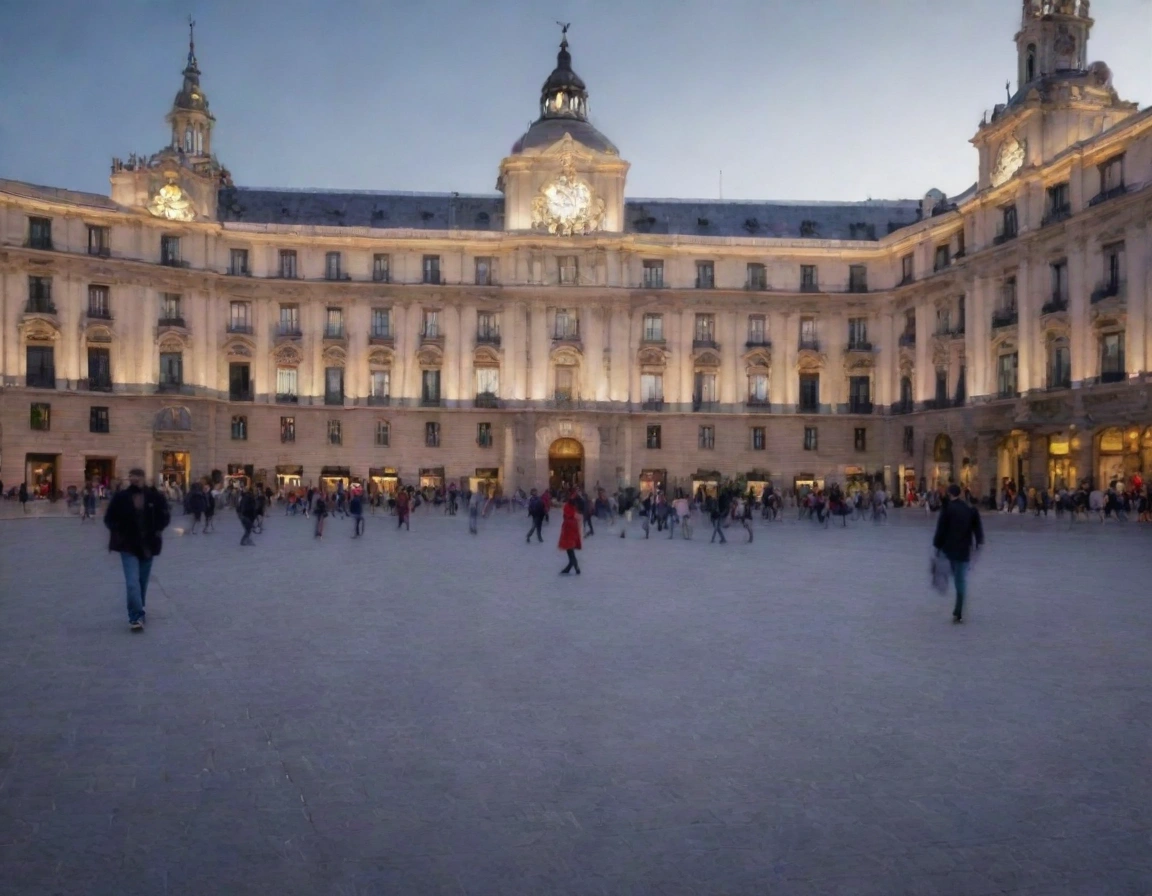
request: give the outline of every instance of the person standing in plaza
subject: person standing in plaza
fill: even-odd
[[[532,525],[527,534],[525,541],[530,543],[533,533],[535,533],[539,543],[543,541],[541,529],[545,515],[543,499],[539,495],[536,489],[532,489],[530,497],[528,501],[528,514],[532,522]]]
[[[364,528],[364,522],[362,498],[359,492],[353,492],[349,503],[349,507],[354,523],[354,538],[358,538],[363,534]]]
[[[201,534],[207,534],[214,531],[214,517],[217,498],[216,494],[210,485],[204,489],[204,527]]]
[[[582,574],[577,561],[575,551],[582,549],[581,524],[579,518],[577,499],[577,494],[574,489],[564,505],[558,547],[567,552],[568,564],[560,573],[565,575],[574,569],[577,575]]]
[[[478,534],[478,521],[481,510],[485,502],[482,490],[478,488],[472,491],[468,504],[469,528],[470,533],[474,535]]]
[[[96,489],[92,483],[86,483],[81,493],[82,507],[82,513],[81,522],[90,519],[95,520],[96,500]]]
[[[18,491],[18,499],[24,513],[28,513],[28,506],[29,494],[26,482],[22,482]]]
[[[154,558],[162,552],[162,532],[170,522],[170,509],[167,501],[157,488],[145,485],[145,472],[135,467],[129,474],[129,487],[116,493],[111,500],[105,514],[104,523],[110,533],[109,550],[120,552],[126,587],[126,598],[130,629],[137,632],[142,631],[144,626],[147,587]]]
[[[193,483],[187,498],[187,509],[193,518],[193,522],[187,534],[197,534],[197,526],[201,524],[205,506],[204,494],[200,483]]]
[[[313,508],[313,514],[315,518],[315,523],[314,538],[323,538],[324,521],[327,514],[327,506],[323,495],[317,490],[315,497]]]
[[[953,616],[953,623],[962,623],[966,595],[967,575],[972,555],[973,545],[978,549],[984,545],[984,534],[978,510],[967,502],[960,500],[960,487],[954,484],[949,487],[948,492],[951,498],[940,512],[932,546],[949,560],[956,594]]]
[[[396,510],[398,522],[397,528],[407,528],[410,532],[410,523],[409,519],[410,511],[410,501],[408,493],[406,489],[402,489],[397,492],[396,499]]]
[[[240,544],[244,546],[254,546],[251,536],[257,515],[257,499],[252,490],[249,488],[244,490],[239,500],[238,507],[238,515],[242,524],[244,531]]]

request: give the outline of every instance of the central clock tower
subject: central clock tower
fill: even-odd
[[[505,196],[505,228],[510,231],[532,231],[561,236],[578,236],[603,232],[621,232],[624,228],[624,186],[629,164],[620,158],[617,148],[588,121],[588,94],[583,80],[573,71],[565,25],[556,66],[541,89],[539,117],[515,143],[509,155],[501,163],[497,187]]]

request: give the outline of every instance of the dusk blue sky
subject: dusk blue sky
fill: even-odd
[[[592,120],[631,164],[627,192],[632,197],[716,197],[722,168],[724,198],[846,200],[919,197],[932,186],[954,195],[976,180],[976,153],[969,143],[984,110],[1005,99],[1005,80],[1015,80],[1020,0],[559,0],[294,2],[290,0],[88,0],[0,0],[0,177],[106,193],[110,158],[160,149],[168,134],[163,119],[178,88],[187,48],[186,15],[197,19],[197,55],[216,124],[214,149],[239,185],[470,192],[493,192],[499,161],[537,113],[538,91],[554,64],[560,32],[554,20],[569,21],[574,68],[588,84]],[[1121,96],[1146,106],[1152,98],[1152,0],[1094,0],[1090,59],[1108,62]]]

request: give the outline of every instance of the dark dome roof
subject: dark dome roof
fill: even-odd
[[[584,146],[597,152],[618,155],[618,150],[614,144],[587,121],[570,118],[542,118],[534,123],[516,142],[512,147],[511,154],[516,155],[536,149],[544,149],[554,144],[563,138],[566,133],[571,135],[574,140]]]

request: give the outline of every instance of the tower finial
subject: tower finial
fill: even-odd
[[[567,44],[566,35],[571,23],[567,23],[557,20],[556,23],[558,25],[562,28],[562,39],[561,46],[566,48]]]
[[[189,48],[188,61],[190,65],[195,65],[194,33],[195,21],[189,13],[188,19],[189,33]]]

